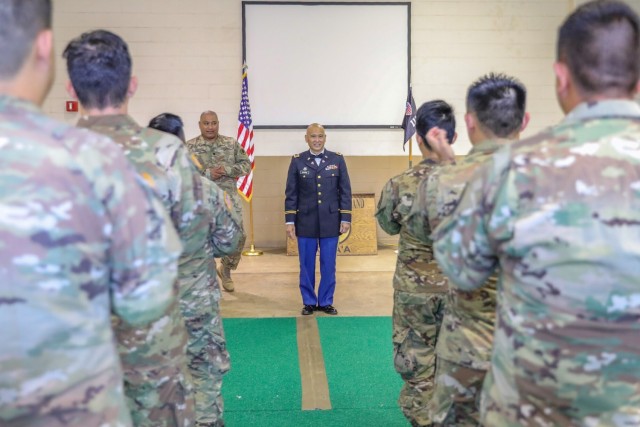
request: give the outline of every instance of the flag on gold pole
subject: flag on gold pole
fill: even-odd
[[[253,129],[252,119],[248,94],[248,89],[247,66],[245,62],[242,69],[242,84],[241,99],[238,118],[238,123],[237,140],[247,154],[251,163],[251,169],[248,175],[239,177],[236,184],[239,193],[250,205],[250,249],[241,253],[246,256],[258,256],[263,254],[263,252],[255,249],[254,238],[253,213],[252,197],[253,195],[253,173],[255,166],[254,156]]]
[[[243,67],[241,100],[238,118],[238,123],[237,140],[249,157],[251,164],[250,174],[237,178],[237,187],[240,194],[247,202],[251,201],[253,193],[253,171],[255,166],[254,159],[253,128],[248,92],[247,66],[244,63]]]

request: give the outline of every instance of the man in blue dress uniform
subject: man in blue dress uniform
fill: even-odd
[[[336,258],[339,235],[348,231],[350,227],[352,203],[350,181],[345,161],[342,155],[325,149],[326,136],[323,126],[314,122],[307,128],[305,139],[310,149],[292,157],[288,173],[285,194],[285,218],[288,237],[297,238],[300,266],[300,287],[303,303],[302,315],[310,315],[316,310],[334,315],[338,312],[333,306],[333,298],[336,282]],[[317,295],[315,291],[315,258],[319,246],[320,252],[320,266],[321,278]]]

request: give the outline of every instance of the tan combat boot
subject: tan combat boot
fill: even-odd
[[[222,282],[222,286],[226,291],[230,292],[234,292],[234,284],[231,275],[230,269],[222,265],[219,265],[216,270],[218,275]]]

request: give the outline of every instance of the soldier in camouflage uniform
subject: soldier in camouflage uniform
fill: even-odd
[[[186,142],[191,153],[195,155],[201,166],[201,171],[203,175],[211,180],[230,195],[233,201],[234,210],[240,219],[242,216],[242,201],[237,190],[237,179],[250,173],[251,163],[245,151],[235,139],[219,134],[219,123],[217,113],[210,111],[201,113],[199,124],[201,135]],[[231,277],[231,270],[237,269],[246,238],[246,235],[243,228],[237,251],[222,258],[221,264],[217,271],[224,289],[230,292],[234,292],[234,284]]]
[[[233,203],[229,195],[218,188],[216,184],[201,175],[200,179],[204,188],[205,201],[204,205],[214,221],[210,228],[213,256],[220,257],[234,252],[233,244],[238,244],[241,237],[241,218],[237,217],[233,208]],[[188,298],[188,303],[184,308],[195,321],[198,317],[203,318],[197,303],[201,298],[209,298],[206,292],[213,292],[214,312],[218,314],[214,318],[212,323],[208,324],[206,329],[214,338],[214,342],[219,343],[219,348],[223,348],[226,344],[220,313],[220,292],[219,287],[216,282],[211,290],[207,290],[201,287]],[[213,412],[222,414],[221,388],[223,375],[229,370],[229,359],[225,352],[219,351],[214,354],[216,363],[210,366],[211,370],[198,377],[204,387],[211,387],[207,378],[214,379],[213,388],[216,397],[215,404],[221,406]],[[149,127],[175,135],[184,142],[183,120],[178,116],[168,113],[163,113],[153,118],[149,123]],[[216,281],[215,264],[209,261],[211,257],[201,258],[202,263],[197,271],[206,273],[207,281]],[[200,348],[191,349],[195,354],[202,353],[204,343],[200,342]],[[191,157],[197,167],[201,170],[201,166],[193,154]],[[227,234],[230,229],[235,229],[232,241]],[[233,218],[233,228],[229,227],[229,217]],[[198,280],[202,280],[205,276],[200,276]],[[220,207],[226,205],[226,210]]]
[[[232,202],[215,185],[203,187],[200,176],[189,158],[187,149],[180,140],[168,134],[139,126],[127,113],[128,99],[135,91],[136,81],[131,75],[131,60],[126,43],[115,34],[101,30],[83,34],[71,42],[65,51],[73,95],[78,97],[89,116],[81,118],[78,124],[109,136],[124,148],[127,155],[141,175],[151,181],[170,215],[184,245],[184,249],[179,262],[180,303],[166,319],[145,330],[133,329],[116,321],[121,354],[125,371],[125,386],[136,425],[188,425],[194,417],[198,426],[222,426],[222,399],[220,393],[221,378],[229,369],[229,360],[221,324],[218,304],[220,293],[215,284],[211,261],[215,253],[229,253],[236,249],[241,221],[228,209]],[[107,59],[112,67],[108,70],[102,68]],[[195,392],[195,418],[193,412],[193,392]]]
[[[141,327],[161,317],[175,300],[175,283],[177,262],[182,246],[161,204],[137,175],[119,148],[104,136],[73,128],[45,116],[39,108],[51,85],[53,74],[51,4],[49,0],[0,0],[0,146],[0,325],[0,423],[3,427],[26,426],[43,427],[132,426],[122,388],[123,379],[110,320],[112,312],[129,324]]]
[[[446,297],[445,312],[436,349],[437,360],[435,389],[429,405],[431,416],[435,424],[447,426],[477,426],[479,421],[478,401],[486,373],[489,369],[495,320],[497,274],[492,274],[483,288],[470,292],[463,292],[454,288],[450,289]],[[420,183],[412,213],[423,217],[428,214],[428,226],[434,228],[455,209],[466,184],[479,166],[488,160],[495,151],[504,145],[518,139],[520,133],[527,125],[530,116],[525,112],[526,100],[526,88],[513,78],[502,75],[489,74],[472,83],[467,93],[465,121],[470,141],[473,147],[469,154],[455,165],[445,165],[436,170]],[[439,159],[455,159],[449,144],[436,142],[434,138],[447,139],[445,131],[435,128],[427,134],[427,140],[433,148],[444,147],[448,152],[438,154]]]
[[[417,110],[417,141],[424,158],[422,162],[388,181],[381,193],[376,214],[377,221],[383,230],[391,235],[400,234],[397,263],[393,281],[394,291],[393,326],[394,362],[395,368],[405,382],[400,394],[399,404],[406,418],[415,426],[427,426],[433,424],[426,409],[432,393],[435,369],[435,347],[443,313],[443,298],[447,288],[446,282],[434,259],[431,245],[418,241],[406,228],[405,220],[411,209],[418,183],[438,168],[438,159],[425,142],[427,130],[437,126],[447,129],[449,140],[453,142],[455,138],[455,119],[452,107],[445,102],[439,100],[425,103]]]
[[[637,337],[640,332],[639,276],[640,254],[640,108],[634,100],[640,75],[640,21],[633,9],[618,1],[597,1],[584,4],[568,17],[559,30],[558,59],[554,66],[557,97],[566,117],[560,124],[529,139],[507,145],[476,171],[453,215],[436,229],[435,255],[453,287],[469,291],[482,286],[496,267],[500,267],[496,330],[490,370],[481,395],[481,423],[488,426],[640,426],[640,348]]]

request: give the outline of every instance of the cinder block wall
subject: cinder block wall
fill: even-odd
[[[158,113],[168,111],[181,115],[185,122],[187,138],[198,134],[197,122],[201,111],[212,109],[217,111],[221,122],[221,133],[235,136],[240,95],[242,47],[241,0],[55,0],[54,5],[54,28],[58,59],[56,81],[44,109],[53,116],[72,123],[78,119],[76,113],[64,113],[67,76],[61,54],[69,40],[87,30],[105,28],[114,31],[127,40],[134,58],[134,71],[140,80],[139,89],[130,106],[131,115],[143,124]],[[564,18],[581,0],[413,0],[412,5],[412,76],[414,97],[418,103],[441,97],[455,105],[459,125],[459,140],[456,144],[456,154],[463,154],[470,148],[463,125],[465,88],[477,77],[493,70],[518,76],[529,88],[529,110],[533,117],[526,136],[560,120],[562,115],[555,102],[554,81],[551,65],[554,58],[556,30]],[[302,131],[255,131],[256,150],[255,195],[253,206],[255,242],[258,247],[283,247],[285,243],[283,228],[283,193],[290,153],[279,152],[278,143],[287,140],[302,151],[305,147]],[[385,181],[408,166],[407,158],[401,147],[402,132],[373,134],[363,138],[362,131],[328,131],[328,149],[338,140],[346,155],[354,192],[378,193]],[[398,138],[397,156],[372,157],[369,148],[380,138]],[[379,231],[379,243],[393,243],[397,240]],[[245,226],[249,228],[248,204],[245,210]],[[630,3],[640,11],[640,0],[635,0]]]

